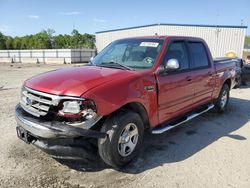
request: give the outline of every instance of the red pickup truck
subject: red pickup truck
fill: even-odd
[[[81,149],[81,144],[85,142],[87,138],[97,138],[99,154],[105,163],[114,167],[120,167],[131,161],[137,154],[143,143],[144,130],[148,130],[155,134],[159,134],[169,130],[213,108],[219,112],[224,112],[228,103],[230,89],[235,85],[235,64],[231,62],[214,62],[207,45],[202,39],[190,37],[166,36],[149,36],[123,39],[112,42],[93,59],[89,65],[69,68],[64,68],[38,75],[24,82],[22,89],[20,102],[16,108],[17,134],[19,138],[28,143],[33,144],[54,157],[65,157],[78,155],[77,149]]]

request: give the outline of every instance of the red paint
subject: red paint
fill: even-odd
[[[40,91],[57,95],[82,96],[80,97],[91,99],[95,102],[97,109],[99,115],[108,115],[128,103],[135,102],[142,104],[147,111],[151,127],[154,127],[163,122],[180,115],[202,104],[212,101],[217,97],[224,82],[228,79],[233,82],[235,74],[234,65],[222,64],[214,66],[210,52],[206,44],[203,40],[195,38],[183,37],[153,36],[143,38],[158,38],[166,40],[153,68],[145,71],[133,71],[90,66],[66,68],[53,71],[33,77],[25,82],[25,86]],[[177,74],[163,76],[158,74],[157,71],[163,60],[164,55],[171,39],[180,39],[188,40],[190,39],[203,42],[207,50],[209,60],[212,64],[211,68],[206,69],[189,71]],[[154,86],[154,91],[149,92],[144,89],[145,86]],[[186,79],[192,78],[191,82]]]
[[[34,77],[26,81],[26,86],[33,89],[40,91],[57,95],[80,96],[87,91],[100,85],[110,82],[114,80],[114,78],[119,79],[126,79],[134,74],[134,73],[130,71],[126,71],[118,69],[114,69],[104,68],[92,66],[79,66],[81,67],[64,68],[57,70],[48,72]]]

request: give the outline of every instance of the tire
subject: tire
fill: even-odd
[[[229,94],[230,90],[228,84],[224,84],[220,92],[219,96],[216,100],[214,104],[215,106],[215,110],[220,113],[224,113],[226,109],[229,99]]]
[[[105,121],[101,130],[103,132],[105,132],[109,135],[104,139],[98,139],[98,146],[99,154],[105,163],[115,168],[120,168],[128,163],[137,156],[142,144],[143,139],[144,129],[143,123],[140,117],[137,113],[130,111],[120,111],[110,117]]]

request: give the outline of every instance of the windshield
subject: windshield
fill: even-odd
[[[136,69],[141,70],[152,68],[161,49],[163,44],[163,40],[157,39],[124,39],[122,40],[114,41],[100,52],[92,61],[92,64],[99,66],[132,70]]]

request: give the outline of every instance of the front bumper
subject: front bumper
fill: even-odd
[[[17,123],[17,131],[19,131],[19,139],[22,133],[24,133],[30,135],[30,137],[34,137],[36,139],[50,139],[71,138],[86,137],[97,138],[105,138],[107,133],[103,133],[98,131],[88,129],[84,129],[71,126],[63,124],[62,122],[54,121],[45,121],[30,115],[23,110],[19,105],[16,106],[15,115]],[[26,141],[28,140],[29,143],[29,141],[27,138]]]

